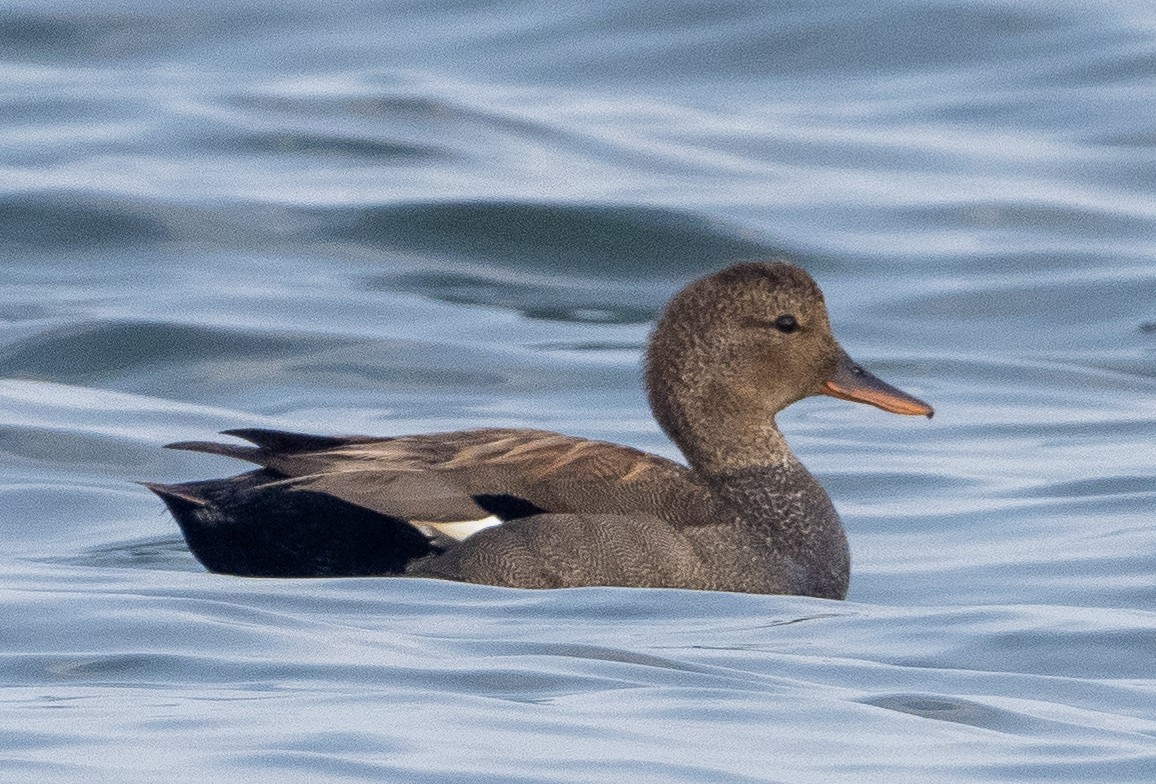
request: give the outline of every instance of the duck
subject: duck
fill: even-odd
[[[194,556],[211,572],[250,577],[406,576],[529,589],[601,586],[671,588],[845,599],[850,581],[850,554],[845,530],[828,493],[792,452],[775,421],[780,410],[809,396],[827,395],[903,415],[933,416],[931,405],[877,378],[849,357],[832,332],[822,291],[809,274],[794,263],[778,259],[731,265],[688,284],[667,304],[647,342],[644,364],[645,387],[655,420],[685,458],[683,463],[628,446],[535,429],[497,427],[402,436],[318,435],[250,427],[221,433],[247,443],[184,440],[167,447],[234,458],[258,467],[230,478],[146,486],[164,500]]]

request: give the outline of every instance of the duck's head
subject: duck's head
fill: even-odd
[[[774,460],[776,450],[788,454],[774,423],[775,414],[792,403],[812,395],[824,394],[873,405],[892,413],[931,416],[934,410],[926,403],[883,382],[852,361],[832,334],[822,293],[806,271],[782,261],[737,264],[692,283],[675,296],[667,306],[651,338],[647,354],[646,372],[647,388],[656,418],[693,465],[719,471]]]

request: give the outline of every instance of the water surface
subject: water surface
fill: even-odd
[[[102,781],[707,782],[1148,781],[1156,778],[1156,519],[1156,263],[1156,14],[1142,2],[674,2],[660,6],[608,0],[567,8],[539,2],[391,4],[35,2],[0,12],[0,584],[0,781]],[[851,536],[855,570],[849,601],[602,588],[537,593],[412,580],[247,580],[204,573],[159,505],[135,480],[176,481],[235,472],[230,460],[159,449],[161,444],[243,426],[389,434],[481,425],[528,425],[613,440],[675,456],[648,413],[639,380],[640,352],[657,309],[683,283],[728,261],[790,253],[824,286],[837,335],[859,362],[937,406],[931,423],[826,399],[802,401],[779,418],[796,451],[829,489]]]

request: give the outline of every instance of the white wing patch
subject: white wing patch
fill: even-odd
[[[416,527],[428,537],[433,538],[440,536],[460,541],[464,540],[481,530],[501,524],[502,520],[496,516],[489,516],[478,520],[450,522],[433,522],[410,520],[410,524]]]

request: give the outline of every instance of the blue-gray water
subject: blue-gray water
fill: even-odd
[[[0,13],[0,780],[7,782],[573,782],[1149,782],[1156,778],[1156,11],[1148,0],[786,0],[782,2],[336,2],[12,1]],[[673,453],[649,417],[638,381],[639,352],[655,310],[680,284],[723,263],[779,250],[791,251],[825,286],[836,331],[855,358],[938,408],[930,423],[828,399],[803,401],[780,418],[798,453],[827,486],[848,526],[855,561],[850,601],[617,589],[529,592],[410,580],[248,580],[207,574],[193,561],[157,500],[131,481],[206,478],[242,468],[221,458],[163,451],[160,444],[242,425],[386,434],[487,424],[529,424]]]

